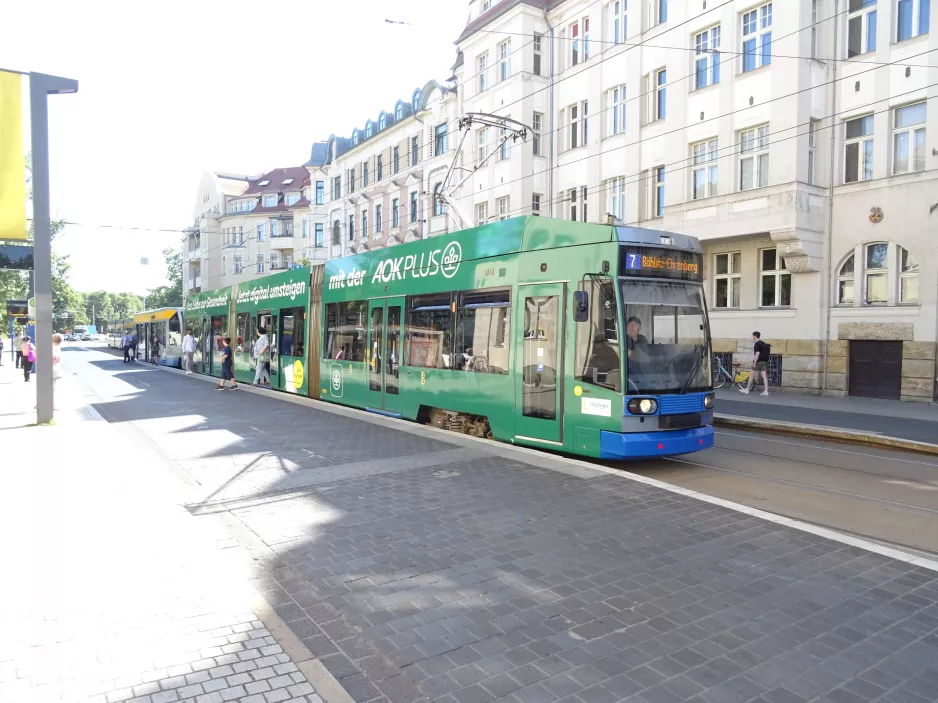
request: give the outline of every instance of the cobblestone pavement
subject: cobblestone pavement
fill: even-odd
[[[664,703],[905,701],[927,703],[938,699],[938,572],[615,475],[574,476],[472,447],[417,435],[256,394],[212,391],[206,382],[159,371],[124,372],[119,363],[92,356],[97,366],[83,371],[106,398],[97,408],[113,423],[128,423],[200,482],[189,501],[192,514],[221,514],[231,534],[265,570],[255,583],[280,616],[356,700],[534,703],[538,701]]]
[[[4,537],[4,571],[0,586],[0,701],[14,703],[69,701],[164,703],[172,701],[266,703],[281,701],[320,703],[319,696],[252,611],[248,578],[252,575],[240,549],[221,525],[193,517],[181,504],[180,480],[152,450],[136,444],[108,423],[90,421],[80,411],[82,390],[67,377],[60,382],[56,427],[25,426],[34,421],[34,396],[12,384],[27,386],[4,366],[0,371],[0,394],[5,412],[0,432],[5,440],[0,476],[0,532]]]

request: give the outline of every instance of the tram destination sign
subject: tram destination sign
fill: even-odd
[[[637,247],[622,247],[620,257],[620,275],[628,276],[657,277],[702,282],[703,276],[702,254],[691,252],[659,248]]]

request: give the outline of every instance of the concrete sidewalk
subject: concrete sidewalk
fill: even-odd
[[[731,389],[716,390],[717,400],[715,411],[717,417],[745,418],[768,421],[768,428],[773,423],[794,423],[839,428],[853,432],[898,438],[938,445],[938,405],[849,397],[841,398],[777,393],[764,397],[755,392],[745,395]]]
[[[182,507],[188,493],[186,487],[150,445],[141,445],[105,421],[87,404],[86,390],[68,370],[58,384],[56,423],[49,426],[35,426],[35,381],[24,383],[21,373],[5,362],[0,369],[0,435],[4,442],[0,487],[0,532],[4,537],[4,573],[0,586],[0,701],[15,703],[48,703],[56,701],[162,703],[173,701],[267,703],[286,700],[321,703],[312,685],[257,615],[265,606],[248,583],[254,577],[253,562],[218,521],[197,519]],[[282,621],[274,615],[272,628]]]

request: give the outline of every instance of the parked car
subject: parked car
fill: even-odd
[[[89,341],[93,340],[91,336],[87,334],[84,334],[79,337],[80,341]]]

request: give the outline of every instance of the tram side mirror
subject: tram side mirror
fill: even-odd
[[[589,295],[587,291],[577,290],[574,293],[574,318],[575,322],[587,322],[589,318]]]

